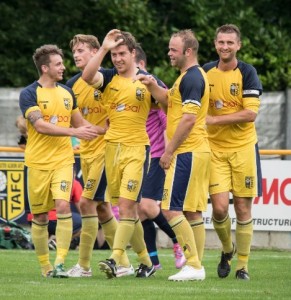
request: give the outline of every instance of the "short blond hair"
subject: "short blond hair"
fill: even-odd
[[[100,44],[97,37],[93,35],[79,34],[78,34],[73,37],[74,38],[70,41],[70,45],[69,43],[71,50],[72,50],[74,46],[80,43],[84,43],[88,45],[91,49],[98,49],[100,48]]]
[[[197,55],[199,47],[199,43],[196,37],[194,32],[190,29],[184,29],[172,34],[172,37],[180,37],[182,40],[184,44],[183,51],[185,52],[188,48],[192,49],[195,54]]]

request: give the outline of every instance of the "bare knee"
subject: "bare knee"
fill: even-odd
[[[111,208],[111,204],[106,202],[103,202],[99,201],[97,207],[97,209],[98,217],[101,223],[105,222],[112,218],[113,216],[112,210]]]
[[[33,220],[34,220],[39,223],[41,224],[45,224],[49,222],[48,213],[43,213],[39,214],[34,214],[33,216]]]
[[[212,205],[213,213],[212,213],[215,220],[223,220],[228,214],[229,204],[229,200],[228,193],[221,193],[219,194],[211,195],[211,201]]]
[[[96,209],[97,205],[97,202],[90,199],[89,199],[82,197],[80,201],[80,210],[82,215],[93,215],[97,213]]]
[[[63,200],[55,200],[56,210],[57,214],[67,214],[71,212],[70,205],[71,204],[67,201]]]

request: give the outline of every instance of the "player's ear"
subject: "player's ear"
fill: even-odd
[[[46,73],[48,71],[49,67],[46,65],[41,65],[41,69],[42,73]]]

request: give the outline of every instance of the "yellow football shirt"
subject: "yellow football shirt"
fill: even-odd
[[[262,87],[255,69],[250,65],[243,62],[239,61],[237,67],[233,70],[223,72],[217,68],[218,61],[204,65],[203,67],[207,74],[210,88],[209,115],[216,116],[234,113],[246,109],[252,110],[257,113],[259,108],[260,102],[259,97],[262,92]],[[207,126],[211,148],[216,151],[233,152],[244,149],[250,145],[257,143],[257,136],[254,122],[249,122],[247,123],[239,123],[227,125],[209,125]]]
[[[26,118],[30,111],[40,110],[43,116],[44,122],[49,122],[57,126],[69,128],[71,121],[71,115],[77,111],[76,101],[71,89],[61,84],[57,84],[55,88],[44,88],[36,81],[21,91],[19,102],[22,113]],[[74,163],[74,155],[71,143],[71,138],[66,136],[51,136],[38,133],[30,122],[27,122],[28,136],[25,152],[25,165],[33,168],[45,170],[50,170]]]
[[[69,80],[66,84],[67,86],[71,87],[77,100],[77,105],[84,119],[85,119],[92,124],[100,126],[105,128],[106,122],[107,114],[105,109],[102,103],[102,94],[100,90],[94,88],[86,83],[81,77],[82,73],[79,73]],[[105,136],[101,135],[96,138],[89,141],[87,140],[80,140],[80,153],[81,157],[85,158],[89,158],[96,157],[100,153],[105,152],[105,144],[104,137]]]
[[[172,88],[168,90],[168,101],[167,124],[167,128],[166,130],[168,139],[171,140],[184,113],[192,114],[196,115],[196,119],[195,124],[186,140],[182,143],[176,151],[176,154],[194,151],[201,152],[210,152],[205,123],[205,119],[207,114],[209,101],[209,90],[208,81],[205,73],[200,66],[194,66],[179,75]]]
[[[121,143],[125,145],[132,146],[149,145],[149,139],[146,130],[146,123],[151,106],[152,98],[150,93],[147,89],[145,85],[138,80],[134,80],[131,78],[127,78],[120,76],[113,70],[101,70],[104,77],[103,91],[103,102],[109,118],[110,124],[109,129],[104,136],[105,140],[116,143]]]

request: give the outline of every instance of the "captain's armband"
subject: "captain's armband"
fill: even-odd
[[[33,111],[28,114],[27,118],[32,125],[34,125],[35,122],[39,119],[43,118],[43,116],[41,112],[42,111],[37,110],[35,111]]]

